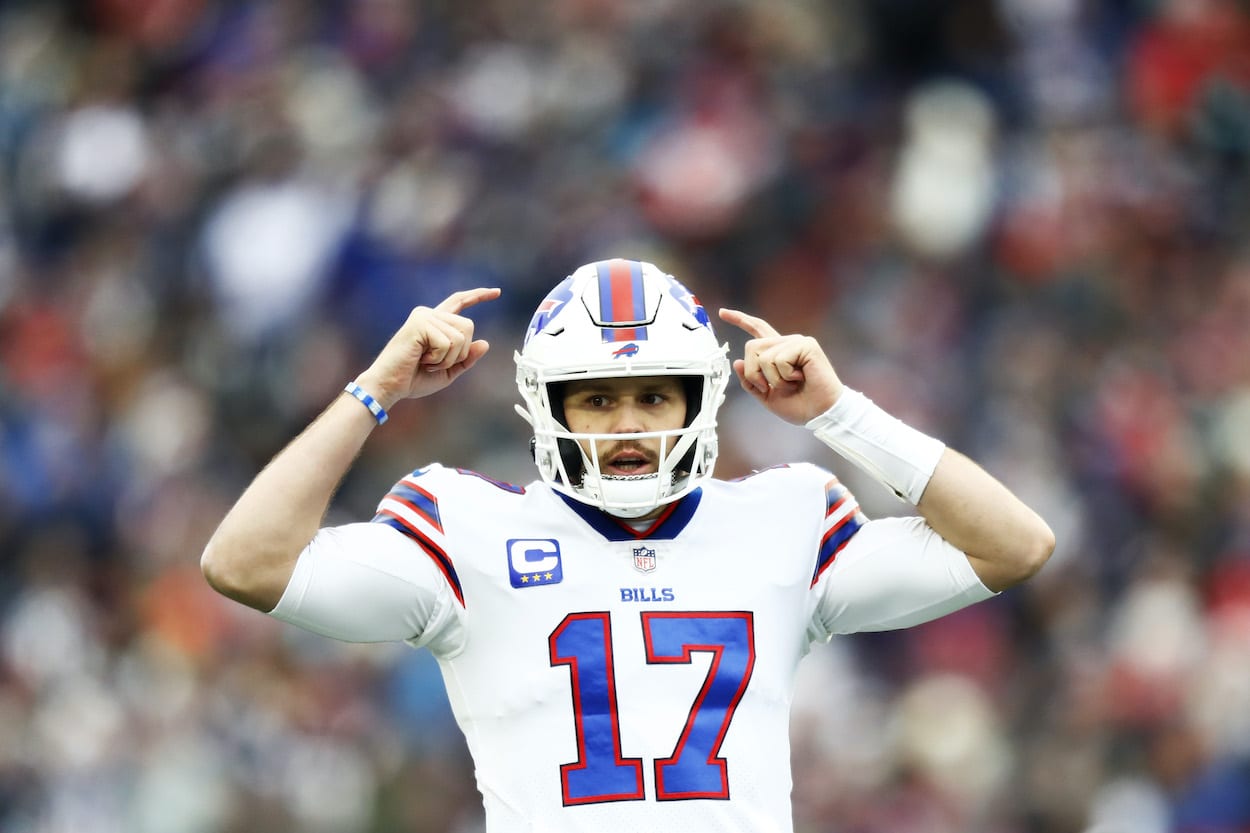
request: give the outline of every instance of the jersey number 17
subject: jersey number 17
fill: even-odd
[[[640,613],[647,664],[691,664],[694,652],[711,653],[711,664],[670,756],[654,761],[656,800],[729,799],[727,761],[718,755],[736,709],[750,681],[755,659],[753,613],[741,611],[679,612],[667,611]],[[613,654],[613,635],[608,611],[571,613],[549,635],[550,664],[569,666],[578,760],[560,766],[563,803],[569,805],[645,799],[642,758],[625,758],[622,751]]]

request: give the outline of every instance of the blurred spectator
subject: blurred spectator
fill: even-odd
[[[511,413],[509,352],[541,292],[574,265],[605,255],[645,256],[709,289],[705,304],[738,303],[787,328],[819,334],[851,382],[922,428],[970,450],[1048,515],[1061,547],[1045,572],[1023,589],[916,631],[855,637],[812,653],[795,696],[795,822],[799,833],[1238,833],[1250,832],[1250,257],[1250,11],[1236,0],[924,0],[789,1],[574,0],[482,3],[94,0],[90,3],[0,3],[0,830],[17,833],[300,830],[371,833],[478,830],[481,818],[471,771],[430,657],[391,646],[344,646],[295,632],[218,600],[201,582],[195,560],[231,495],[366,362],[410,308],[471,284],[501,284],[505,300],[480,324],[501,349],[455,387],[457,417],[412,403],[367,448],[332,512],[362,518],[400,473],[432,456],[510,479],[530,478],[524,427]],[[809,453],[805,433],[758,429],[758,410],[732,398],[724,416],[722,477]],[[901,508],[872,484],[841,470],[873,515]]]

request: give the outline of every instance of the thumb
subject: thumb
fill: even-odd
[[[782,378],[788,381],[795,382],[803,381],[804,375],[801,365],[795,362],[788,360],[782,359],[777,362],[778,370]]]
[[[469,348],[468,354],[465,359],[448,369],[449,381],[457,378],[462,374],[473,367],[489,350],[490,346],[487,341],[478,339],[472,342]]]
[[[732,364],[733,369],[743,390],[750,394],[754,397],[761,401],[765,401],[767,392],[761,390],[747,380],[745,376],[745,361],[741,359],[735,359]]]

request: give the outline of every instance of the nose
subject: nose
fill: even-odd
[[[611,429],[612,433],[620,434],[627,433],[637,433],[646,431],[643,409],[637,403],[627,400],[621,403],[614,411]]]

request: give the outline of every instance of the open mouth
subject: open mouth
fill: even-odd
[[[623,449],[608,455],[602,468],[604,474],[623,477],[653,473],[657,470],[649,454],[640,449]]]

